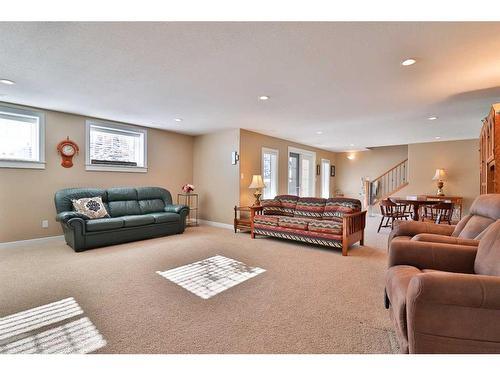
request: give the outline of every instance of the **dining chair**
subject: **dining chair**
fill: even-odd
[[[392,201],[388,199],[380,201],[380,208],[382,216],[377,232],[378,234],[381,228],[385,227],[389,227],[392,229],[395,220],[408,220],[408,218],[411,214],[411,210],[408,205],[402,204],[397,204]],[[386,221],[384,225],[384,220]]]
[[[424,206],[424,212],[422,216],[422,221],[431,221],[437,224],[443,223],[447,223],[451,225],[452,216],[453,216],[454,207],[453,203],[449,202],[443,202],[438,203],[434,205]]]

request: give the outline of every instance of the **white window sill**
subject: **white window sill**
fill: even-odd
[[[86,165],[86,171],[91,171],[112,172],[117,172],[138,173],[147,173],[149,168],[145,167],[130,167],[122,166],[102,165]]]
[[[0,168],[9,168],[30,169],[45,169],[45,162],[30,161],[12,160],[7,160],[3,159],[5,160],[0,160]]]

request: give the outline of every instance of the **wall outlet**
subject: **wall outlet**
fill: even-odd
[[[49,223],[48,220],[42,220],[41,224],[42,228],[47,228],[49,227]]]

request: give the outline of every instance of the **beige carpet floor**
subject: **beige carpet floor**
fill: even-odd
[[[204,226],[188,229],[184,234],[75,253],[59,238],[0,248],[0,317],[73,296],[108,343],[98,353],[393,353],[397,351],[395,336],[387,312],[383,306],[383,285],[386,262],[385,243],[388,235],[375,233],[376,220],[371,218],[367,232],[367,246],[351,248],[348,257],[342,257],[340,251],[280,240],[261,238],[251,240],[246,232],[235,234],[229,230]],[[218,254],[267,271],[206,300],[199,297],[155,273],[211,257]]]

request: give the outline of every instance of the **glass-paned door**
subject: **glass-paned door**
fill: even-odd
[[[301,154],[300,161],[301,159],[300,168],[300,174],[301,178],[300,189],[300,197],[314,197],[314,190],[313,192],[314,185],[313,181],[314,177],[314,160],[313,155],[309,154]]]
[[[322,159],[321,164],[321,194],[322,198],[329,198],[330,192],[330,161],[326,159]]]
[[[288,193],[294,195],[300,195],[300,154],[292,152],[289,153],[288,170]]]
[[[266,148],[262,148],[262,175],[265,186],[263,190],[263,199],[271,199],[278,195],[278,150],[270,149]]]
[[[291,194],[303,197],[315,197],[315,153],[305,150],[295,149],[290,147],[288,156],[288,193]]]

